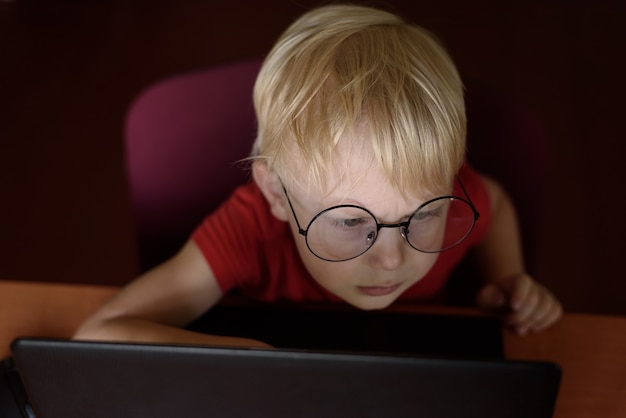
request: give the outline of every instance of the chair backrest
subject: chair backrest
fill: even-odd
[[[126,133],[127,172],[138,237],[141,268],[146,269],[174,254],[202,218],[225,200],[234,188],[249,179],[249,173],[236,163],[248,155],[256,133],[256,123],[252,103],[252,88],[261,63],[261,59],[249,59],[177,76],[161,81],[147,88],[132,104],[127,114]],[[546,160],[546,140],[540,126],[528,111],[513,99],[481,87],[470,85],[468,89],[468,155],[471,162],[479,169],[501,181],[509,191],[520,212],[528,259],[532,263],[532,251],[541,212]]]
[[[127,114],[125,130],[126,163],[131,199],[139,245],[140,266],[144,270],[157,264],[175,253],[204,216],[226,199],[234,188],[248,179],[249,175],[237,162],[249,155],[256,133],[256,124],[252,101],[253,85],[261,64],[260,59],[250,59],[176,76],[160,81],[144,90],[131,105]]]

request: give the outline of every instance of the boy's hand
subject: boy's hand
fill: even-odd
[[[529,332],[540,332],[553,324],[562,316],[562,306],[549,290],[539,284],[526,274],[517,274],[496,283],[491,283],[484,286],[477,295],[477,306],[484,308],[506,308],[509,313],[505,316],[505,322],[519,334],[523,335]]]

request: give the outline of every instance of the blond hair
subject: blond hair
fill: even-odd
[[[295,176],[294,154],[304,158],[312,178],[320,184],[324,182],[334,150],[342,138],[364,139],[356,133],[365,120],[370,133],[368,146],[375,163],[379,165],[392,185],[404,193],[412,193],[417,187],[434,191],[449,187],[465,156],[466,124],[462,82],[452,60],[434,37],[424,29],[407,23],[392,13],[367,7],[344,5],[333,5],[312,10],[298,19],[282,34],[264,62],[254,88],[254,103],[258,121],[258,132],[252,158],[265,161],[282,179]]]

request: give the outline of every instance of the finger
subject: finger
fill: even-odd
[[[527,298],[531,295],[532,287],[533,289],[534,281],[527,275],[523,274],[515,277],[515,281],[514,281],[510,299],[510,303],[512,310],[517,311],[523,307],[526,303]]]
[[[487,284],[481,289],[477,295],[476,300],[477,306],[484,308],[490,309],[499,308],[503,307],[506,303],[506,296],[502,290],[493,284]]]
[[[545,329],[555,323],[562,316],[562,306],[554,296],[543,286],[537,286],[538,303],[533,311],[532,310],[528,316],[522,318],[518,318],[519,321],[515,327],[517,332],[521,334],[525,334],[529,331],[537,332]]]
[[[516,295],[519,299],[515,300],[516,309],[509,317],[509,322],[510,326],[514,327],[519,334],[526,334],[529,329],[533,326],[536,320],[544,315],[549,306],[551,299],[545,289],[527,276],[520,278],[518,285],[518,291]]]
[[[533,289],[528,295],[522,306],[519,310],[509,315],[509,325],[514,328],[515,328],[516,332],[522,335],[526,334],[530,328],[534,325],[536,320],[543,315],[544,315],[549,307],[540,291]]]
[[[541,308],[541,304],[543,301],[543,296],[541,290],[536,284],[533,284],[526,293],[523,300],[518,307],[512,314],[516,323],[520,324],[527,323],[533,319],[533,318]]]
[[[559,320],[563,313],[563,309],[561,304],[557,301],[554,298],[543,316],[535,321],[535,323],[530,326],[530,330],[534,332],[538,332],[546,329],[551,326]]]

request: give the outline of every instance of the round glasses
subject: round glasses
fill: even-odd
[[[363,254],[374,244],[382,228],[399,228],[402,236],[413,249],[426,253],[438,253],[449,249],[459,244],[470,234],[479,215],[460,182],[467,199],[456,196],[444,196],[431,199],[420,206],[406,221],[397,223],[379,223],[374,215],[367,209],[354,205],[339,205],[326,209],[314,216],[305,229],[301,227],[285,188],[283,188],[300,234],[305,237],[308,249],[317,257],[323,260],[335,262],[350,260]]]

